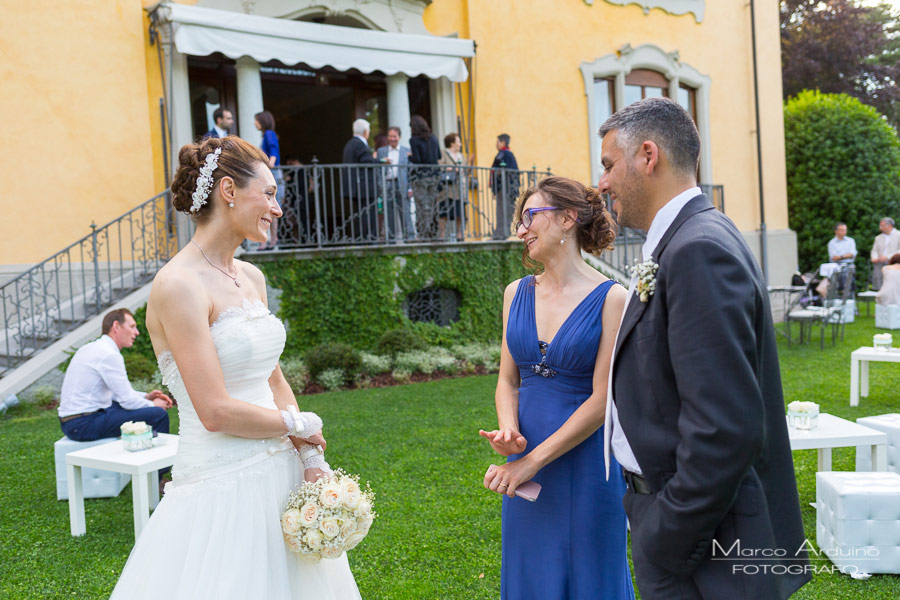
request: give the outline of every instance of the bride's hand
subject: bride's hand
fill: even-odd
[[[305,481],[310,482],[314,482],[321,478],[325,477],[328,474],[320,468],[308,468],[304,470],[304,477]]]
[[[320,446],[323,453],[326,448],[326,441],[321,432],[320,432],[313,435],[308,438],[303,438],[303,441],[314,446]]]
[[[479,434],[490,442],[491,447],[499,454],[503,456],[508,456],[523,452],[527,446],[527,442],[520,432],[512,428],[508,428],[500,430],[486,431],[480,429]]]

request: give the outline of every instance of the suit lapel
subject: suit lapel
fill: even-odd
[[[665,233],[653,252],[652,258],[658,265],[663,251],[682,224],[695,214],[714,208],[704,193],[692,199],[683,207]],[[628,304],[619,333],[615,350],[616,354],[624,343],[628,336],[640,319],[648,305],[653,301],[652,295],[647,302],[642,302],[639,297],[632,297]],[[633,288],[629,293],[634,294]]]

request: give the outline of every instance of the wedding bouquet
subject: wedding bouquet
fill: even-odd
[[[358,476],[349,475],[337,468],[331,475],[312,482],[304,482],[290,495],[281,519],[283,535],[289,549],[303,559],[317,561],[322,558],[334,559],[358,545],[367,534],[377,514],[373,510],[374,494],[368,484],[365,490],[360,488]]]

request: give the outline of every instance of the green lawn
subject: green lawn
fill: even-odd
[[[326,423],[330,462],[372,482],[379,516],[368,539],[350,554],[350,562],[365,599],[495,599],[499,596],[500,500],[480,487],[481,474],[495,458],[476,430],[494,425],[493,392],[496,375],[302,397],[303,409],[318,411]],[[61,435],[53,412],[20,406],[0,421],[0,598],[107,598],[132,546],[131,493],[127,488],[118,498],[86,501],[87,534],[79,539],[70,537],[67,504],[55,500],[52,442]],[[870,395],[856,408],[849,408],[849,352],[870,342],[875,329],[871,317],[848,326],[845,341],[822,351],[815,345],[780,349],[786,400],[816,400],[824,411],[848,418],[899,411],[900,367],[874,363],[870,368]],[[900,598],[900,576],[873,576],[869,581],[855,581],[845,576],[819,575],[794,598]],[[809,505],[815,498],[816,452],[802,451],[794,454],[807,537],[815,540],[815,512]],[[835,469],[853,469],[853,449],[834,451]]]

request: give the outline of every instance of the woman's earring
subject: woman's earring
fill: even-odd
[[[560,240],[560,244],[563,245],[565,244],[565,237],[564,237]]]
[[[234,208],[234,202],[229,202],[228,206],[231,208]]]

